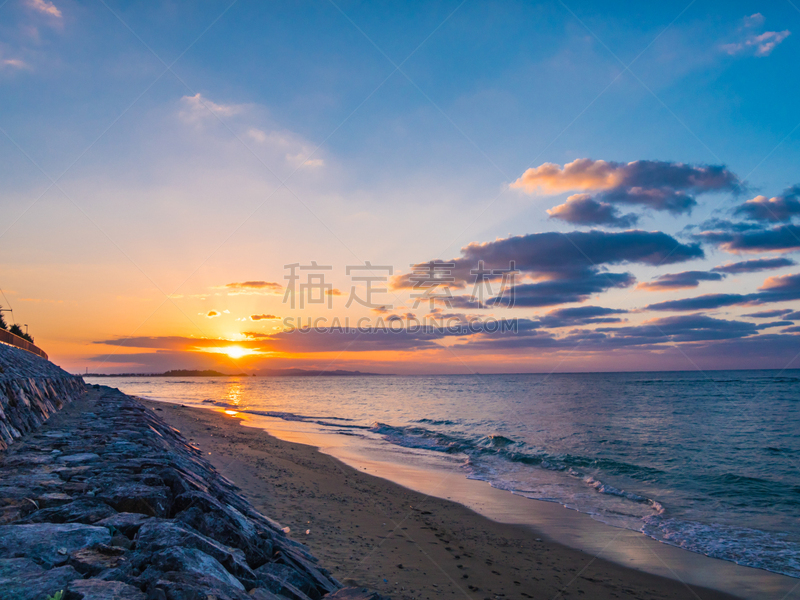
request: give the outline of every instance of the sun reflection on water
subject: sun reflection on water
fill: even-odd
[[[238,382],[232,382],[229,386],[227,390],[227,394],[225,400],[227,404],[239,407],[243,397],[242,385]]]

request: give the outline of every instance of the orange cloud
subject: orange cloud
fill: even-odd
[[[792,284],[797,282],[798,278],[798,274],[787,274],[789,275],[777,276],[771,276],[767,278],[759,289],[761,291],[775,289],[785,288]]]
[[[226,284],[224,287],[230,289],[280,289],[283,287],[279,284],[274,282],[260,281],[247,281],[243,282],[238,282]]]
[[[61,11],[51,2],[47,2],[46,0],[28,0],[28,6],[38,11],[51,16],[58,18],[60,18],[62,15]]]
[[[254,314],[249,317],[251,321],[268,320],[276,320],[280,318],[275,315],[269,314]]]
[[[251,280],[253,281],[235,282],[226,284],[215,289],[223,289],[228,291],[228,295],[264,295],[279,294],[283,288],[279,283],[259,280]]]
[[[553,163],[545,163],[538,167],[526,170],[520,178],[509,186],[514,189],[521,189],[530,194],[540,191],[547,194],[555,194],[575,190],[604,190],[618,186],[622,180],[624,166],[606,161],[582,158],[566,164],[562,167]]]

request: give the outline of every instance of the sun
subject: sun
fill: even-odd
[[[253,351],[239,346],[229,346],[221,349],[223,353],[234,359],[238,359],[243,357],[254,353]]]
[[[233,340],[220,340],[220,343],[226,343],[229,345],[196,347],[191,348],[192,351],[206,353],[227,355],[230,358],[236,360],[248,357],[262,357],[274,355],[274,352],[266,351],[259,348],[250,348],[239,345]]]
[[[230,345],[228,346],[199,348],[194,349],[197,351],[218,354],[224,354],[233,359],[238,359],[249,356],[260,355],[264,355],[265,353],[258,349],[252,349],[243,347],[236,345]]]

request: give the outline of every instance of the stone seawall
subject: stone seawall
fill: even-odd
[[[62,590],[64,600],[322,600],[380,600],[377,594],[357,588],[342,588],[302,545],[288,537],[285,528],[258,512],[184,437],[136,400],[112,388],[93,385],[85,396],[69,403],[42,426],[0,453],[0,600],[44,600]]]
[[[0,344],[0,450],[4,450],[15,440],[39,427],[54,413],[85,393],[85,386],[82,378],[71,375],[47,360],[24,350],[4,344]]]

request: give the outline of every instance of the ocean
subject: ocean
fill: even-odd
[[[399,460],[439,460],[469,477],[528,498],[559,503],[609,525],[638,531],[656,540],[716,558],[800,578],[800,371],[795,371],[761,371],[423,376],[181,378],[87,378],[87,382],[114,386],[131,395],[201,407],[216,407],[288,421],[302,422],[327,435],[366,439],[397,455]]]

